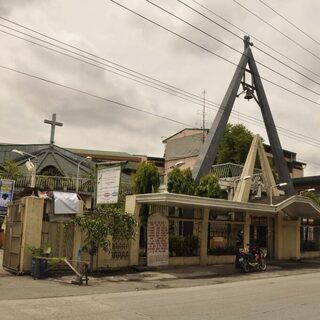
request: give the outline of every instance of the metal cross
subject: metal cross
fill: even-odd
[[[56,114],[54,114],[56,113],[52,114],[52,120],[44,120],[44,123],[49,124],[51,125],[51,129],[50,142],[51,145],[54,144],[55,127],[56,126],[61,126],[62,128],[63,124],[64,123],[56,122]]]

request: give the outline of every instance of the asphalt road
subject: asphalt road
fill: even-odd
[[[67,319],[88,320],[112,319],[140,320],[150,319],[154,320],[161,319],[219,319],[226,320],[243,319],[250,320],[279,319],[283,320],[306,319],[320,319],[320,272],[287,276],[283,277],[254,279],[250,281],[242,281],[192,287],[111,293],[100,293],[77,296],[66,296],[49,298],[4,300],[0,301],[0,320],[31,320],[44,319],[49,320],[54,319],[62,320]]]

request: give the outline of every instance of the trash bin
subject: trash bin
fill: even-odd
[[[38,279],[46,277],[47,261],[46,259],[39,257],[34,257],[32,258],[31,267],[31,277],[32,275],[34,279]]]

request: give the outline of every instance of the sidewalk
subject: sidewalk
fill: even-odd
[[[146,267],[135,267],[116,270],[110,270],[103,272],[94,274],[89,276],[89,286],[95,283],[106,282],[118,283],[123,282],[147,282],[176,280],[211,279],[234,277],[243,278],[246,274],[235,268],[233,264],[216,264],[218,265],[202,266],[177,266],[155,267],[150,268]],[[308,259],[297,261],[292,261],[288,260],[284,261],[268,261],[267,272],[254,271],[247,274],[253,277],[264,277],[268,275],[271,277],[272,273],[279,272],[283,273],[287,271],[306,269],[312,269],[316,271],[320,271],[320,259]],[[72,280],[74,280],[74,275],[66,273],[64,274],[53,274],[48,278],[50,281],[54,281],[71,284]],[[3,270],[2,263],[3,250],[0,248],[0,277],[16,276],[13,273]]]

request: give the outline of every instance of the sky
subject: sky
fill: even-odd
[[[316,0],[297,1],[255,0],[149,0],[116,0],[122,7],[109,0],[82,1],[70,0],[0,0],[0,98],[1,122],[0,143],[36,144],[50,143],[50,126],[43,121],[56,113],[58,121],[63,123],[63,127],[56,127],[55,143],[60,147],[115,151],[154,156],[164,156],[163,140],[186,127],[201,127],[203,122],[203,103],[205,107],[205,124],[209,129],[230,83],[243,50],[243,38],[245,34],[250,35],[253,44],[252,49],[283,148],[297,153],[297,160],[307,163],[305,176],[320,174],[319,148],[320,144],[320,39],[318,32],[320,2]],[[268,140],[259,107],[254,100],[246,101],[243,94],[236,99],[229,122],[243,124],[255,134],[260,134],[267,144]],[[245,78],[250,84],[250,75]]]

